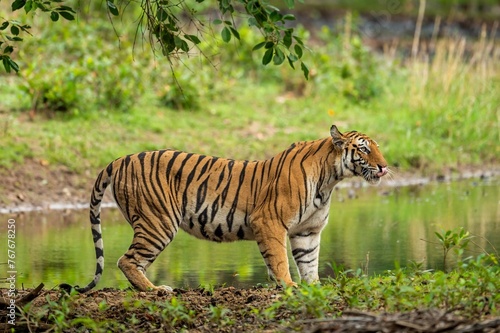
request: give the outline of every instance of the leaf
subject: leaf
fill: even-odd
[[[270,15],[270,17],[269,17],[272,22],[277,22],[282,20],[283,15],[281,14],[277,11],[273,11]]]
[[[58,7],[57,10],[62,11],[68,11],[72,13],[76,13],[71,7],[63,5],[62,5]]]
[[[195,44],[200,44],[201,42],[199,38],[195,35],[190,35],[186,34],[185,33],[184,38],[190,41]]]
[[[259,26],[257,21],[254,17],[250,17],[248,20],[248,23],[250,27],[254,26],[258,27],[256,26]]]
[[[240,36],[239,32],[235,29],[236,28],[230,27],[230,30],[233,35],[236,39],[240,40]]]
[[[299,60],[297,56],[293,53],[291,53],[287,56],[290,61],[294,62],[298,60]]]
[[[50,15],[51,20],[55,22],[58,21],[59,17],[59,14],[57,12],[53,11],[52,11]]]
[[[262,59],[262,64],[265,65],[269,64],[272,59],[274,50],[273,48],[269,48],[265,53]]]
[[[296,54],[299,59],[302,58],[303,52],[302,47],[300,45],[296,44],[295,43],[294,49]]]
[[[274,64],[276,65],[280,65],[284,62],[285,58],[285,56],[281,49],[277,48],[275,50],[275,54],[273,60]]]
[[[65,11],[62,11],[58,13],[60,14],[60,15],[67,20],[71,21],[75,19],[74,15],[70,13]]]
[[[15,36],[13,37],[9,35],[6,36],[7,40],[12,41],[16,41],[14,42],[20,41],[24,40],[23,39],[19,37]]]
[[[18,9],[22,8],[26,4],[26,0],[16,0],[12,3],[11,8],[12,6],[12,11],[18,10]]]
[[[19,35],[20,30],[19,29],[16,25],[12,25],[10,31],[11,29],[11,33],[16,36]]]
[[[8,27],[9,23],[8,21],[4,21],[0,27],[0,30],[4,30]]]
[[[296,20],[296,17],[292,14],[286,14],[283,16],[283,20],[287,20],[291,21]]]
[[[212,22],[213,25],[218,25],[222,24],[222,20],[218,19],[214,19]]]
[[[9,73],[11,72],[11,68],[9,60],[8,62],[9,57],[2,57],[2,60],[4,68],[8,74]]]
[[[43,11],[46,12],[50,11],[50,9],[49,9],[42,3],[37,1],[36,4],[37,7]]]
[[[8,54],[12,53],[14,49],[13,46],[7,45],[9,46],[6,46],[3,52],[4,54]]]
[[[171,32],[164,30],[163,29],[160,39],[163,50],[166,54],[170,54],[176,47],[175,41],[174,40],[174,36]]]
[[[291,68],[295,70],[295,66],[294,66],[293,62],[297,60],[292,60],[291,55],[293,54],[290,54],[290,56],[287,56],[288,62]]]
[[[294,1],[295,0],[284,0],[285,3],[289,9],[293,9],[295,4]]]
[[[29,0],[30,1],[27,1],[24,7],[26,13],[29,13],[33,8],[33,1]]]
[[[224,27],[221,32],[221,36],[224,42],[228,43],[231,39],[231,33],[228,27]]]
[[[112,15],[117,16],[119,15],[119,11],[115,4],[112,1],[108,0],[107,3],[108,8]],[[159,8],[162,10],[164,9]],[[162,21],[165,19],[161,20]]]
[[[253,51],[255,51],[263,47],[264,47],[264,44],[265,46],[267,42],[264,41],[264,42],[259,43],[254,46],[252,50]]]
[[[271,11],[275,11],[279,12],[280,11],[279,8],[276,7],[269,4],[265,4],[267,5],[265,6],[267,11],[269,12]]]
[[[183,50],[181,51],[187,52],[189,51],[189,47],[186,41],[177,36],[175,36],[174,39],[175,46],[179,49]]]
[[[292,36],[299,45],[304,46],[304,44],[302,40],[302,39],[295,35],[293,36]]]
[[[9,63],[11,68],[17,73],[19,71],[19,67],[18,64],[9,57],[8,56],[8,61]]]
[[[286,30],[285,33],[283,40],[283,44],[289,49],[292,43],[292,30],[290,29],[288,30]]]
[[[309,78],[309,70],[307,66],[302,62],[301,63],[301,69],[303,72],[304,76],[306,79],[307,81]]]
[[[168,14],[163,8],[159,8],[156,13],[156,15],[157,19],[161,22],[165,21],[168,17]]]

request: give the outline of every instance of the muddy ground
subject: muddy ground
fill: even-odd
[[[176,331],[203,332],[283,332],[287,331],[324,332],[500,332],[500,318],[488,318],[480,320],[467,319],[454,315],[452,311],[433,309],[391,314],[382,312],[376,313],[363,312],[346,309],[341,300],[323,319],[316,319],[305,313],[291,311],[284,306],[278,307],[271,318],[264,310],[280,299],[282,291],[278,288],[258,287],[247,289],[239,289],[232,287],[221,287],[213,290],[199,289],[184,290],[176,288],[173,293],[139,292],[106,289],[94,291],[84,295],[73,296],[65,314],[50,309],[50,302],[62,303],[63,293],[55,290],[21,291],[18,297],[18,306],[23,304],[22,298],[31,291],[34,298],[29,311],[16,315],[16,326],[7,324],[9,311],[6,307],[8,300],[0,298],[0,332],[9,332],[13,328],[18,332],[42,332],[60,330],[61,324],[57,326],[54,318],[61,318],[68,323],[85,317],[92,318],[94,322],[101,323],[112,320],[122,326],[108,326],[108,330],[126,332],[172,332]],[[81,324],[77,324],[73,327],[61,329],[65,332],[91,332]],[[226,309],[223,313],[216,313],[215,308]],[[1,296],[7,296],[7,289],[2,289]],[[178,303],[171,302],[174,297],[179,301]],[[187,318],[181,313],[191,313]],[[157,304],[156,309],[150,304]],[[160,304],[171,304],[165,307]],[[184,308],[178,306],[179,302]]]

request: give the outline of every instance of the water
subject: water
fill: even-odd
[[[370,187],[354,189],[339,189],[334,192],[329,223],[322,235],[320,262],[320,276],[325,277],[332,274],[331,263],[373,274],[394,268],[396,264],[407,266],[412,261],[421,263],[424,268],[443,269],[443,255],[434,232],[462,227],[471,232],[475,237],[467,255],[475,255],[484,251],[492,252],[500,248],[500,179],[476,180],[448,183],[434,183],[396,188],[382,187]],[[7,220],[14,217],[16,226],[17,287],[33,287],[43,282],[49,289],[63,282],[83,286],[92,279],[95,267],[93,244],[86,210],[55,211],[22,213],[15,215],[0,215],[2,238],[6,239]],[[246,287],[267,281],[264,263],[254,242],[243,242],[219,244],[196,239],[180,231],[172,243],[148,270],[148,276],[154,283],[181,287],[222,284]],[[104,275],[98,287],[127,287],[128,283],[116,265],[116,261],[129,247],[133,232],[116,208],[105,208],[102,213],[105,250],[105,266]],[[7,250],[6,245],[0,252],[0,272],[6,272]],[[290,264],[296,279],[295,265]],[[8,275],[0,273],[0,279]],[[453,266],[453,255],[450,259]]]

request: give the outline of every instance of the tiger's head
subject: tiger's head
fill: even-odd
[[[362,176],[369,184],[379,184],[380,178],[388,173],[387,162],[380,151],[376,142],[367,136],[355,131],[347,132],[342,134],[334,124],[330,131],[334,146],[340,151],[342,155],[340,163],[344,176]]]

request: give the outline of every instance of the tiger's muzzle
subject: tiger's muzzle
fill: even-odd
[[[375,175],[379,178],[380,178],[387,174],[388,172],[388,171],[387,167],[381,167],[379,164],[378,169],[379,167],[379,172]]]

